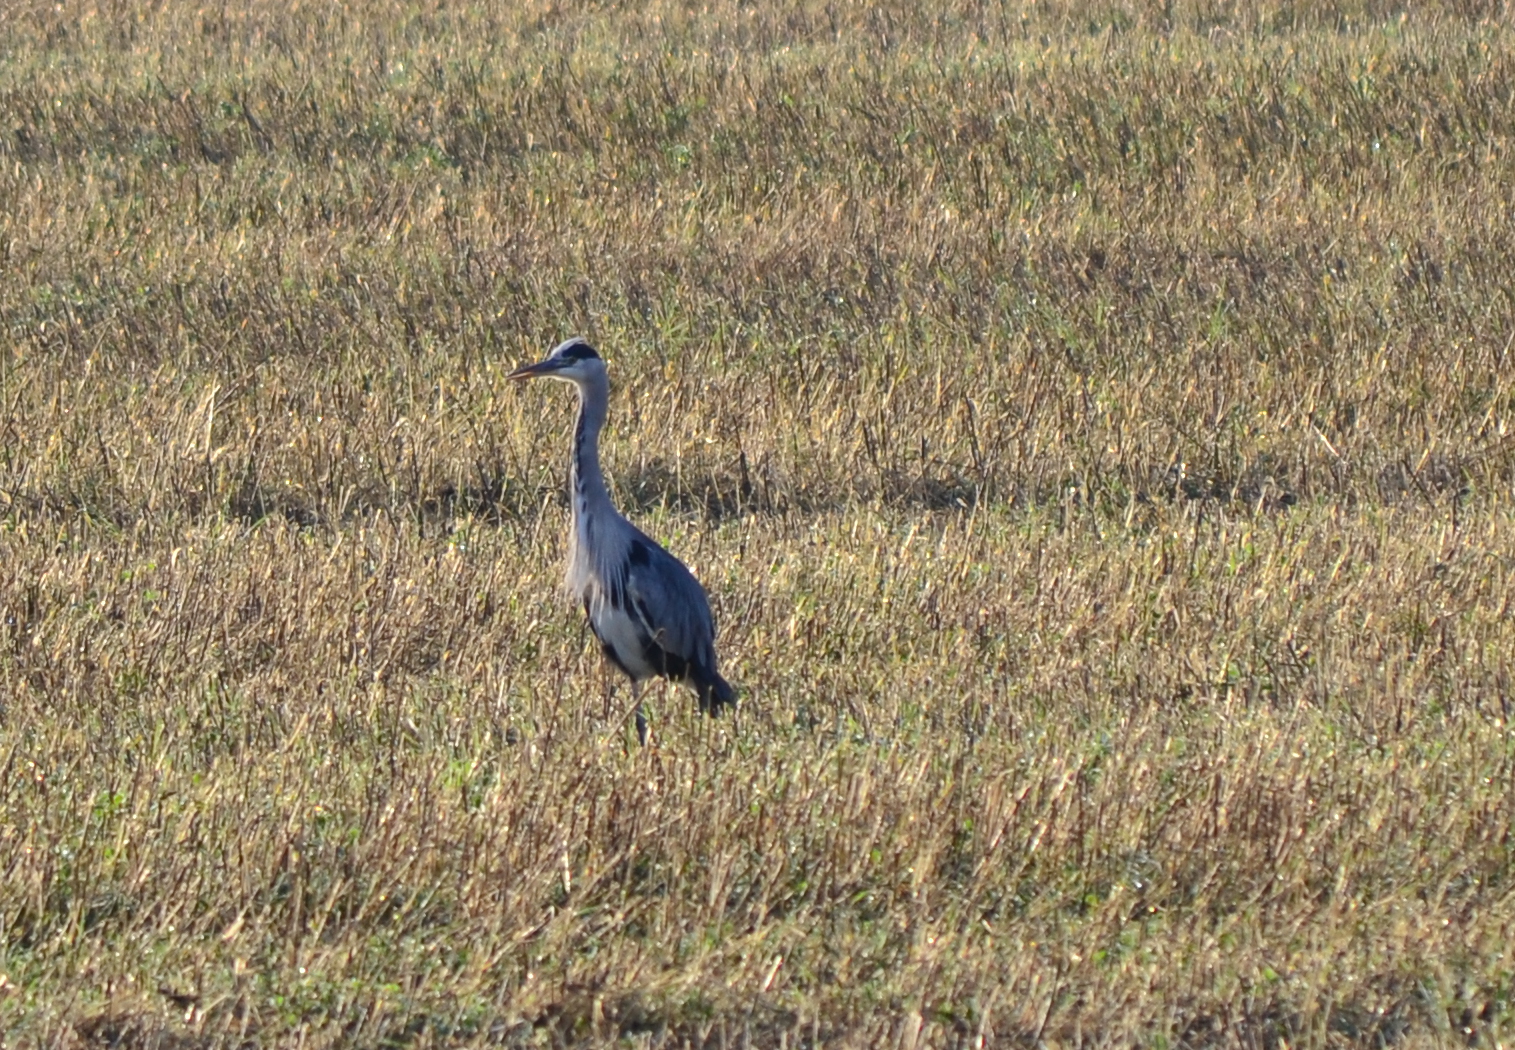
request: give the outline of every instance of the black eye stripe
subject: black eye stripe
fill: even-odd
[[[590,344],[582,340],[576,340],[559,348],[554,356],[562,360],[575,361],[591,359],[597,359],[599,355]]]

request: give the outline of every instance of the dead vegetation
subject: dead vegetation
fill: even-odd
[[[787,1047],[1504,1045],[1512,1034],[1512,559],[1515,549],[1511,164],[1515,43],[1499,5],[1067,4],[428,7],[364,1],[335,5],[11,4],[0,27],[0,677],[0,1043],[21,1046],[413,1045]],[[654,695],[657,747],[630,747],[623,703],[558,589],[567,406],[502,382],[509,368],[574,332],[602,346],[616,382],[607,466],[620,503],[692,565],[711,591],[742,718],[709,727],[681,694]]]

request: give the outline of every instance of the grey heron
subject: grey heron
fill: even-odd
[[[590,627],[608,660],[630,679],[639,740],[646,744],[647,728],[640,702],[640,684],[655,675],[693,687],[701,712],[713,716],[736,702],[733,689],[719,674],[714,644],[714,626],[706,593],[684,564],[626,519],[612,505],[599,463],[598,442],[607,417],[609,387],[606,364],[586,340],[571,337],[557,346],[545,360],[509,372],[510,380],[545,377],[573,383],[578,393],[578,409],[571,448],[570,471],[571,526],[567,572],[567,589],[583,606]]]

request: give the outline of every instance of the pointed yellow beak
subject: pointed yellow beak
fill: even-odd
[[[547,375],[557,370],[558,366],[551,358],[537,363],[520,367],[508,374],[506,378],[510,380],[522,380]]]

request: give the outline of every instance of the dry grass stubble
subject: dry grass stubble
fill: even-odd
[[[1470,5],[1416,9],[1189,6],[883,8],[422,10],[370,3],[344,8],[17,5],[0,31],[0,316],[4,316],[0,676],[0,1033],[19,1045],[415,1044],[913,1046],[1109,1043],[1276,1046],[1507,1041],[1511,1027],[1511,442],[1510,38],[1505,23]],[[654,695],[659,747],[629,748],[618,693],[558,592],[566,399],[504,384],[507,368],[574,330],[604,347],[616,385],[607,466],[620,501],[712,590],[725,661],[747,701],[739,722],[701,723],[684,694]]]

